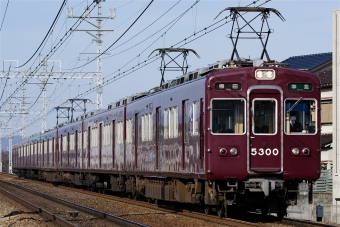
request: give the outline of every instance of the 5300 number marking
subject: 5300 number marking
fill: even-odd
[[[269,156],[272,155],[277,156],[279,154],[279,150],[276,148],[275,148],[272,150],[268,148],[266,149],[260,148],[257,152],[257,148],[252,148],[251,151],[251,155],[256,156],[254,155],[258,155],[262,156],[265,155]]]

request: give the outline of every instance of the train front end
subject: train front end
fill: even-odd
[[[206,161],[205,165],[207,178],[210,182],[207,186],[205,199],[206,209],[215,208],[221,213],[226,213],[227,208],[251,210],[261,209],[263,213],[276,212],[280,218],[285,215],[287,206],[296,204],[298,193],[303,194],[310,192],[311,182],[319,178],[320,172],[320,159],[321,155],[320,142],[320,82],[318,77],[311,73],[278,67],[245,67],[220,70],[208,75],[206,83],[206,114],[205,123],[207,130],[205,134]]]

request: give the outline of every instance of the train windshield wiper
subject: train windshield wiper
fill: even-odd
[[[304,97],[300,97],[293,105],[288,111],[288,112],[292,112],[291,111],[303,98]]]

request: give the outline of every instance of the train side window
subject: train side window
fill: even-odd
[[[83,149],[87,149],[87,131],[84,131],[83,134],[84,134],[82,140],[83,138]]]
[[[67,161],[66,163],[67,159],[68,151],[67,152],[68,142],[67,135],[65,135],[64,137],[63,135],[62,141],[63,139],[62,144],[62,150],[61,161],[61,165],[68,165]]]
[[[285,134],[316,134],[317,130],[316,126],[317,124],[317,116],[316,99],[303,99],[289,99],[285,100]]]
[[[74,144],[75,140],[75,134],[71,134],[70,137],[70,139],[69,144],[70,142],[69,150],[74,150],[75,147],[74,146],[75,142]]]
[[[149,141],[152,141],[153,139],[153,113],[149,113],[148,118],[149,116]]]
[[[103,141],[103,145],[106,146],[110,144],[110,126],[111,125],[107,124],[105,126],[104,124],[103,133],[103,138],[104,136]]]
[[[169,138],[177,138],[178,136],[178,111],[177,107],[178,106],[169,108]]]
[[[275,99],[264,99],[260,98],[262,99],[254,99],[253,102],[253,133],[256,134],[276,134],[277,128],[277,103]]]
[[[49,156],[50,156],[48,160],[49,162],[49,166],[52,167],[53,165],[53,153],[54,155],[53,148],[53,139],[49,139],[48,142],[48,146]]]
[[[192,131],[191,119],[192,107],[189,102],[190,101],[186,100],[183,107],[184,107],[184,112],[183,110],[184,116],[184,142],[190,142],[190,134]]]
[[[132,137],[132,131],[133,119],[131,118],[129,119],[127,119],[126,124],[126,143],[131,143],[133,142]]]
[[[62,146],[62,150],[63,152],[67,152],[67,136],[65,136],[67,135],[63,136]]]
[[[174,107],[166,108],[164,111],[164,139],[173,138],[177,138],[178,136],[178,106],[172,106]],[[152,123],[153,125],[153,120]]]
[[[123,123],[122,121],[117,123],[119,124],[117,125],[118,129],[117,136],[118,134],[118,144],[123,144]]]
[[[176,106],[171,108],[172,113],[172,117],[173,133],[173,138],[177,138],[178,136],[178,107]]]
[[[164,111],[164,139],[168,139],[169,137],[169,108],[166,108]]]
[[[194,101],[193,104],[193,113],[192,124],[193,132],[192,130],[192,135],[198,135],[199,133],[198,122],[199,124],[199,109],[200,111],[199,101]]]
[[[45,140],[44,143],[44,166],[47,166],[48,160],[48,154],[49,156],[48,147],[48,140]]]
[[[79,131],[78,130],[77,143],[77,149],[81,149],[82,147],[82,140],[81,133],[83,132]]]
[[[91,143],[92,147],[98,147],[98,128],[96,127],[94,128],[92,128],[91,137]]]
[[[32,151],[31,154],[32,152],[32,157],[34,157],[33,143],[30,144],[30,150]],[[32,163],[33,166],[35,163],[33,158]]]
[[[213,99],[211,102],[211,125],[213,134],[226,134],[224,135],[233,134],[245,134],[245,99]]]

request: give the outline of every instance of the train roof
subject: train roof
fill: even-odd
[[[272,61],[268,62],[258,59],[253,60],[251,59],[242,59],[241,61],[233,60],[221,60],[209,65],[206,67],[199,68],[194,71],[190,72],[179,77],[175,79],[169,80],[161,86],[152,88],[148,91],[138,93],[128,97],[120,99],[113,103],[109,104],[107,109],[103,109],[95,110],[88,112],[82,115],[77,116],[74,121],[66,121],[51,128],[42,133],[45,133],[54,130],[63,126],[71,124],[87,118],[91,117],[118,107],[121,107],[139,99],[150,95],[170,88],[184,83],[204,77],[210,73],[214,71],[225,69],[249,67],[258,66],[282,66],[286,67],[286,65],[276,61]],[[28,139],[34,138],[40,135],[40,133],[36,133],[28,137]]]

